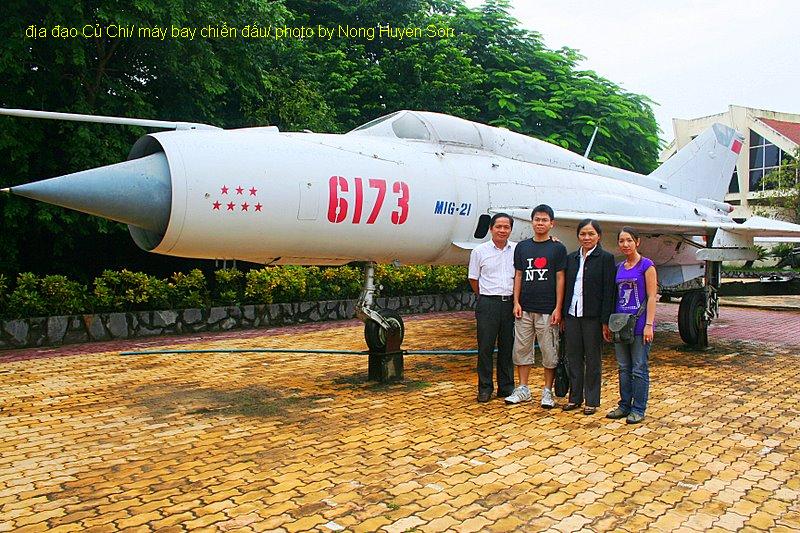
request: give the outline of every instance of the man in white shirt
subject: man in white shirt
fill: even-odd
[[[470,258],[468,278],[473,291],[478,295],[475,312],[477,325],[478,355],[477,369],[478,377],[478,402],[490,401],[493,390],[493,354],[496,343],[498,349],[497,362],[497,397],[504,398],[514,391],[514,366],[512,360],[512,351],[514,339],[513,286],[515,272],[513,262],[515,243],[508,240],[513,226],[513,220],[509,214],[499,213],[493,216],[490,223],[490,231],[492,239],[473,249]]]

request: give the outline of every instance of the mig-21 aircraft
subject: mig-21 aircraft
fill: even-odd
[[[589,217],[604,225],[603,247],[616,251],[616,233],[624,224],[636,227],[643,235],[641,252],[656,263],[661,289],[682,295],[678,321],[681,338],[690,345],[706,345],[708,323],[717,316],[721,261],[754,259],[753,237],[800,237],[799,225],[756,216],[738,224],[730,215],[733,208],[722,201],[744,138],[730,127],[716,123],[647,176],[600,164],[560,147],[510,131],[438,113],[404,110],[380,117],[345,134],[279,131],[275,126],[224,130],[209,125],[8,109],[0,110],[5,115],[137,125],[175,130],[148,134],[137,140],[125,162],[8,188],[7,192],[125,223],[136,245],[150,252],[189,258],[236,259],[265,264],[339,265],[355,261],[366,262],[363,288],[356,313],[365,323],[365,337],[371,350],[385,349],[388,330],[402,338],[402,319],[397,312],[375,308],[374,266],[377,262],[412,264],[467,264],[471,249],[486,239],[491,214],[505,211],[517,220],[510,239],[518,241],[531,237],[530,208],[543,203],[553,206],[557,223],[552,233],[570,249],[577,248],[576,224]]]

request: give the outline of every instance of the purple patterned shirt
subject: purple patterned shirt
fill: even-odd
[[[638,263],[630,269],[626,269],[624,260],[618,265],[616,277],[617,293],[616,309],[615,312],[636,314],[645,301],[646,293],[645,271],[655,264],[649,259],[642,256]],[[646,319],[646,308],[637,321],[634,332],[635,335],[642,335],[645,327]]]

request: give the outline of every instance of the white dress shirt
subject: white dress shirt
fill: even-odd
[[[513,264],[515,242],[509,241],[503,249],[499,248],[490,240],[477,246],[471,251],[468,277],[478,281],[480,295],[513,296],[513,285],[515,272]]]
[[[580,261],[576,279],[575,282],[572,300],[569,307],[568,314],[575,317],[583,317],[583,277],[584,267],[586,259],[596,248],[595,246],[584,255],[582,247],[579,254]]]

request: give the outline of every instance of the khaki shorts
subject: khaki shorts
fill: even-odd
[[[539,346],[542,353],[542,367],[549,369],[553,369],[557,367],[558,357],[559,327],[550,325],[551,315],[524,311],[522,317],[515,320],[515,336],[513,354],[513,361],[515,365],[534,365],[534,341],[538,339]]]

